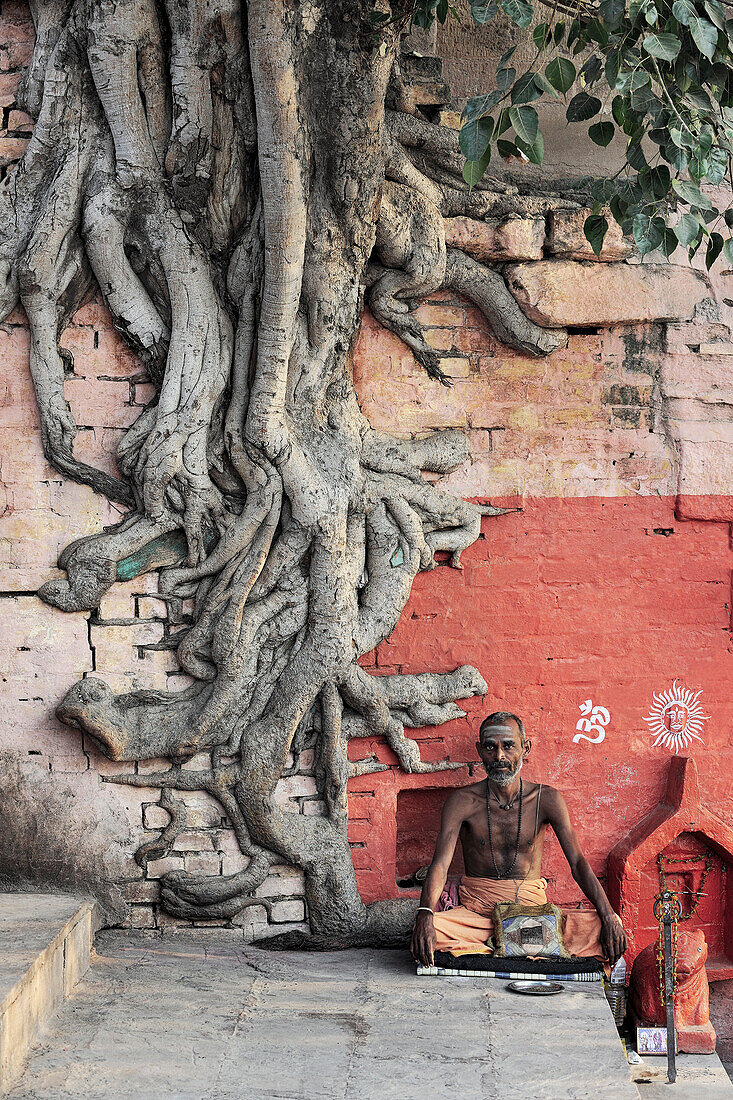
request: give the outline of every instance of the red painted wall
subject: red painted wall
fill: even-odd
[[[733,665],[731,661],[731,547],[729,523],[676,520],[674,497],[524,499],[522,512],[484,520],[483,538],[464,554],[462,572],[445,567],[418,576],[407,609],[392,636],[378,647],[370,667],[375,673],[445,671],[467,662],[476,665],[490,686],[486,697],[466,701],[467,718],[442,727],[415,731],[424,759],[474,760],[476,731],[482,715],[503,708],[521,714],[533,743],[525,774],[562,789],[586,854],[602,879],[609,849],[661,799],[671,750],[657,746],[646,721],[654,695],[677,682],[702,693],[704,743],[694,742],[687,752],[697,760],[705,799],[725,819],[733,807],[730,786]],[[360,777],[350,783],[351,836],[354,862],[365,901],[399,894],[396,882],[400,791],[447,787],[470,782],[469,770],[407,777],[395,767],[388,772]],[[552,834],[547,836],[543,873],[549,878],[552,897],[564,905],[581,899]],[[407,832],[416,866],[430,859],[441,799],[426,792],[424,842],[419,861],[419,817],[412,805]],[[573,742],[582,702],[588,698],[610,710],[611,719],[602,743]],[[372,754],[395,766],[395,757],[382,743],[351,742],[352,759]],[[407,870],[404,853],[398,862],[401,877]]]

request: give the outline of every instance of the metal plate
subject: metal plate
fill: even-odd
[[[564,988],[564,984],[554,981],[517,980],[509,983],[506,987],[509,991],[530,995],[550,995],[563,992]]]

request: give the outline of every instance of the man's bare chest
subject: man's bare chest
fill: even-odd
[[[504,810],[497,805],[490,807],[485,803],[477,805],[476,809],[466,818],[461,829],[461,838],[463,845],[478,853],[489,853],[491,846],[497,852],[504,853],[517,847],[520,853],[528,851],[535,841],[536,829],[536,798],[525,800],[521,813],[517,804],[509,810]]]

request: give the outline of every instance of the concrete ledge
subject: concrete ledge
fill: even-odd
[[[89,967],[95,924],[95,903],[71,896],[19,893],[0,895],[0,930],[3,948],[0,957],[0,1095],[6,1091],[20,1072],[39,1031],[73,989]]]
[[[647,1100],[662,1100],[673,1096],[675,1100],[729,1100],[733,1097],[733,1084],[727,1074],[717,1054],[701,1055],[679,1054],[676,1059],[677,1079],[673,1087],[668,1086],[666,1074],[667,1067],[666,1057],[642,1057],[640,1065],[631,1066],[633,1080],[638,1085],[642,1083],[645,1087],[638,1092]]]

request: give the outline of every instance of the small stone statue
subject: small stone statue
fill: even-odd
[[[679,929],[676,942],[676,966],[675,1021],[679,1052],[702,1054],[715,1052],[716,1034],[709,1018],[709,985],[705,967],[708,949],[704,934],[700,928],[688,931]],[[666,1014],[662,993],[663,985],[657,955],[657,944],[653,943],[642,950],[635,960],[631,972],[632,1010],[639,1026],[666,1026]]]

